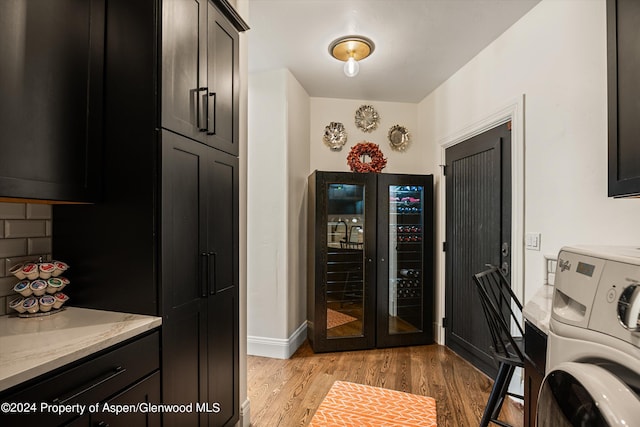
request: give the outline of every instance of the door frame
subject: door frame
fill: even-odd
[[[437,329],[437,343],[445,345],[445,333],[442,320],[446,313],[445,295],[446,253],[441,251],[442,245],[446,238],[446,181],[441,167],[446,164],[446,149],[471,138],[497,126],[511,121],[511,188],[512,204],[511,249],[511,276],[512,288],[520,300],[524,301],[524,161],[524,107],[525,95],[523,94],[503,107],[482,119],[463,128],[439,141],[441,169],[438,176],[438,246],[440,255],[438,261],[438,289],[436,298],[438,315],[436,319]]]

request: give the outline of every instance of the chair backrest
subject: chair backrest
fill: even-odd
[[[473,276],[479,293],[482,306],[489,328],[492,342],[492,349],[497,357],[506,361],[523,363],[525,358],[521,345],[517,343],[512,334],[512,324],[518,329],[521,337],[524,337],[524,330],[522,324],[522,305],[512,290],[509,282],[498,268],[493,266]]]

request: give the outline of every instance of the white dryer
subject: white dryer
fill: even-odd
[[[537,412],[537,427],[586,426],[640,426],[640,249],[627,247],[576,247],[563,247],[559,253],[547,346],[546,375],[539,393]]]

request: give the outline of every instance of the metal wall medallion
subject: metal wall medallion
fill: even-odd
[[[356,111],[355,116],[355,123],[358,128],[364,132],[370,132],[374,131],[377,127],[379,122],[379,115],[372,106],[368,105],[363,105]]]
[[[345,144],[347,140],[347,135],[344,128],[344,124],[337,122],[331,122],[327,127],[326,125],[323,139],[324,143],[333,151],[340,151]]]
[[[400,151],[404,151],[407,147],[411,140],[411,136],[408,130],[403,126],[398,125],[394,125],[389,129],[388,134],[388,138],[390,145],[393,150]]]

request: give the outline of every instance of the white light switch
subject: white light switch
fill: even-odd
[[[525,235],[525,248],[529,250],[535,250],[539,251],[540,249],[541,235],[540,233],[531,232],[527,232]]]

